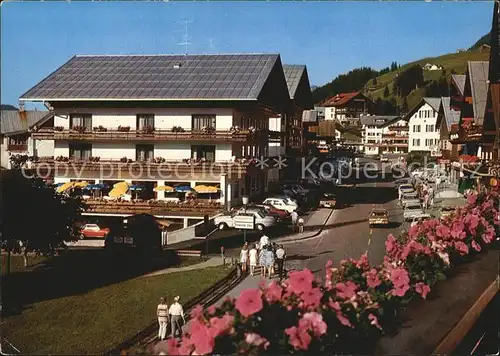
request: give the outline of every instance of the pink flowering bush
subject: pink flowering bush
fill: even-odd
[[[198,306],[192,312],[188,332],[181,341],[164,341],[155,346],[153,353],[164,353],[172,355],[237,354],[253,355],[270,354],[369,353],[373,352],[373,346],[381,334],[397,326],[398,316],[410,300],[416,297],[426,299],[436,283],[444,278],[452,267],[483,251],[500,236],[499,197],[498,190],[486,194],[468,196],[468,206],[457,210],[453,216],[441,221],[437,219],[424,221],[398,236],[389,235],[385,243],[386,255],[382,264],[378,266],[370,266],[366,253],[358,260],[351,259],[342,261],[337,269],[330,260],[327,264],[324,282],[320,283],[308,269],[289,273],[288,279],[281,283],[273,282],[269,285],[244,291],[236,300],[228,299],[218,308],[211,307],[205,310]]]

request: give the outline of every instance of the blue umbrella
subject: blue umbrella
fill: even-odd
[[[97,184],[91,184],[86,187],[86,189],[92,190],[96,190],[109,188],[109,186],[105,184],[99,183]]]
[[[189,186],[177,186],[176,188],[175,186],[175,191],[178,192],[187,192],[192,191],[192,188]]]
[[[53,184],[53,186],[57,188],[63,185],[64,184],[66,183],[56,183],[58,184]]]

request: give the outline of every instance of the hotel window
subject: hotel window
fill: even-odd
[[[75,129],[73,128],[78,128],[83,127],[85,131],[92,131],[92,115],[88,114],[71,114],[70,117],[70,128]]]
[[[235,182],[233,188],[232,193],[233,191],[233,199],[235,199],[239,197],[240,190],[239,183],[240,182]]]
[[[413,125],[413,132],[421,132],[420,127],[420,125]]]
[[[154,158],[154,146],[152,145],[136,145],[136,160],[139,161],[152,161]]]
[[[426,132],[434,132],[434,125],[428,125],[430,124],[426,125]]]
[[[215,156],[216,146],[214,145],[195,145],[191,146],[191,157],[194,159],[204,159],[211,162],[215,161]]]
[[[195,131],[199,131],[204,127],[211,127],[215,128],[216,124],[216,115],[192,115],[192,130]]]
[[[8,140],[8,145],[26,145],[28,140],[28,137],[24,135],[18,135],[14,136],[6,137]]]
[[[413,139],[413,146],[420,146],[420,139]]]
[[[136,117],[136,129],[141,131],[148,127],[154,128],[154,114],[138,114]]]
[[[69,154],[70,158],[76,159],[80,159],[85,160],[90,158],[91,157],[92,149],[92,145],[90,144],[70,144],[69,147]]]
[[[421,118],[422,118],[422,111],[419,111],[418,113],[418,117]]]

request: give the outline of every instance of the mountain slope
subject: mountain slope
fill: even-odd
[[[481,61],[489,59],[489,52],[476,49],[457,53],[446,54],[441,56],[424,58],[417,61],[406,64],[394,71],[389,72],[375,78],[376,85],[373,84],[374,80],[370,80],[363,89],[363,92],[370,98],[375,101],[379,99],[391,101],[401,106],[405,99],[394,93],[394,83],[397,75],[407,70],[414,65],[418,65],[422,66],[428,63],[439,65],[443,67],[443,71],[439,70],[432,71],[424,70],[424,85],[412,91],[406,98],[408,108],[412,108],[426,95],[426,91],[434,81],[438,82],[443,75],[448,80],[453,73],[460,74],[465,74],[468,61]],[[389,95],[384,96],[384,91],[387,86]],[[448,93],[442,93],[443,97]]]

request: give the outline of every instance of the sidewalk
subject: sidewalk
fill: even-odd
[[[223,262],[221,257],[212,257],[206,261],[182,267],[172,267],[160,270],[141,276],[141,277],[148,277],[165,274],[173,273],[177,272],[195,270],[210,267],[222,266]],[[226,260],[226,265],[228,262]]]
[[[304,232],[300,233],[297,233],[277,238],[272,240],[272,242],[285,243],[285,244],[311,238],[317,236],[322,231],[324,227],[330,219],[335,213],[335,209],[319,209],[316,211],[314,211],[311,217],[304,226]]]

